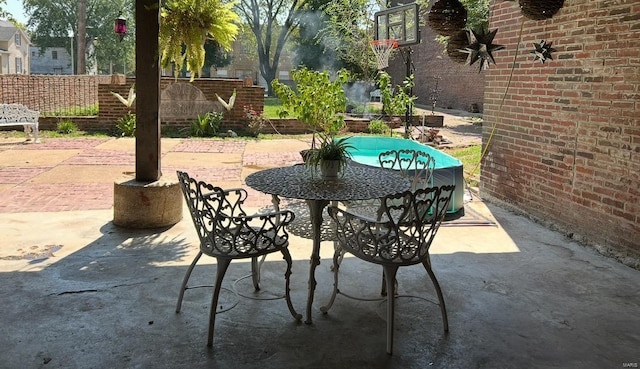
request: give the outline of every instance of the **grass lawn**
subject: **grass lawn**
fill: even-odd
[[[281,103],[279,99],[275,97],[266,97],[264,103],[264,116],[269,119],[275,119],[279,118],[278,114],[278,110],[281,109]]]
[[[477,187],[479,178],[479,168],[477,168],[481,158],[481,145],[477,145],[461,148],[455,148],[444,151],[448,154],[460,160],[463,164],[465,178],[468,184],[473,187]]]

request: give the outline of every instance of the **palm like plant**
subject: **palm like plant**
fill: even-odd
[[[181,70],[186,61],[187,70],[191,73],[191,80],[200,74],[205,61],[205,52],[204,45],[206,40],[210,38],[225,50],[230,50],[238,32],[239,16],[232,11],[234,3],[224,3],[220,0],[168,0],[161,10],[160,37],[161,62],[164,68],[174,63],[177,70]]]

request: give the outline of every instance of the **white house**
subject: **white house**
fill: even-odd
[[[0,74],[30,74],[30,41],[25,32],[8,21],[0,20]]]

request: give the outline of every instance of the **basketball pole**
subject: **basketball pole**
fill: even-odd
[[[410,138],[410,131],[409,129],[412,109],[412,105],[413,104],[409,103],[406,108],[405,117],[405,139]],[[411,60],[412,48],[408,46],[407,51],[407,56],[405,61],[406,65],[406,78],[408,79],[411,75]],[[409,95],[413,97],[413,87],[410,88]]]

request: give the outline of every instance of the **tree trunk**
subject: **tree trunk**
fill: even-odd
[[[77,15],[78,20],[77,37],[77,74],[82,75],[86,74],[86,8],[86,0],[78,0]]]

